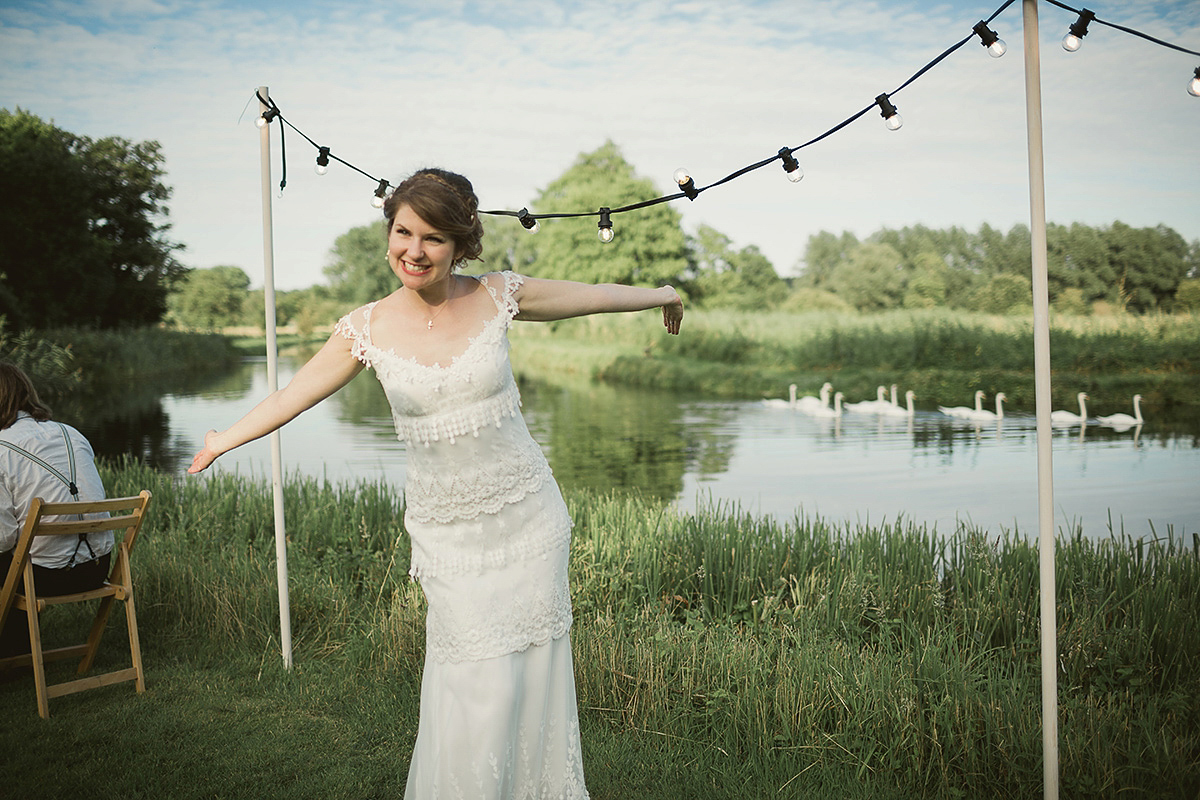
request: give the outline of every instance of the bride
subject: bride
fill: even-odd
[[[426,647],[417,738],[408,773],[405,797],[411,800],[461,795],[491,798],[538,797],[586,798],[569,634],[571,613],[567,574],[571,521],[547,462],[520,415],[520,399],[508,359],[507,331],[513,320],[549,321],[591,314],[661,308],[667,332],[678,334],[683,314],[682,299],[672,287],[648,288],[537,279],[506,272],[473,277],[456,274],[456,269],[481,255],[483,230],[472,184],[459,174],[426,168],[405,179],[386,200],[387,262],[401,284],[395,291],[342,317],[326,344],[290,381],[223,432],[209,431],[189,470],[199,473],[225,452],[273,431],[341,388],[365,367],[374,369],[392,408],[396,432],[407,448],[404,526],[412,540],[412,573],[427,597]]]

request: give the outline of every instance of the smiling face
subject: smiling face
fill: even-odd
[[[397,210],[388,232],[388,261],[393,271],[406,288],[421,292],[446,286],[456,255],[456,245],[450,237],[427,223],[407,205],[401,205]]]

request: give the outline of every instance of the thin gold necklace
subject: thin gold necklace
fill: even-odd
[[[434,321],[439,314],[446,308],[453,297],[456,284],[453,276],[451,276],[451,282],[449,291],[446,299],[438,308],[427,320],[427,330],[432,330]]]

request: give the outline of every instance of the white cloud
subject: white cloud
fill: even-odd
[[[840,5],[816,0],[559,2],[422,4],[244,4],[98,1],[0,9],[0,105],[27,109],[77,133],[160,140],[166,153],[174,236],[189,245],[182,258],[191,265],[238,264],[255,276],[261,271],[258,142],[252,109],[237,123],[257,84],[266,83],[289,121],[367,172],[394,180],[416,167],[437,162],[471,176],[486,207],[520,208],[583,152],[612,137],[638,169],[667,191],[673,169],[686,164],[703,184],[818,135],[893,90],[995,8],[974,3],[870,2]],[[807,178],[793,186],[776,163],[678,206],[689,228],[707,222],[742,244],[757,244],[784,273],[801,257],[808,236],[823,229],[867,234],[882,226],[1011,224],[1028,221],[1020,3],[992,24],[1011,47],[1008,57],[993,61],[972,41],[895,97],[906,127],[889,133],[875,110],[834,136],[797,153]],[[1183,92],[1195,59],[1095,25],[1080,52],[1068,56],[1056,45],[1072,15],[1043,4],[1041,14],[1049,212],[1055,222],[1169,224],[1190,239],[1200,238],[1200,156],[1192,144],[1200,102]],[[282,289],[318,283],[330,244],[345,229],[374,219],[370,180],[336,167],[322,178],[312,173],[313,148],[288,132],[289,188],[274,200],[277,280]],[[1114,20],[1184,45],[1200,41],[1200,6],[1137,0],[1110,13]],[[278,183],[278,132],[271,139]]]

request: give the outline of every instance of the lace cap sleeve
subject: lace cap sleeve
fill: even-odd
[[[499,308],[507,314],[510,322],[520,311],[515,295],[516,291],[524,282],[524,277],[517,273],[507,270],[496,273],[490,273],[480,277],[480,281],[487,289]],[[503,286],[497,285],[502,278]]]
[[[373,367],[367,351],[370,345],[369,328],[371,311],[376,303],[369,303],[343,316],[336,324],[334,328],[334,333],[343,337],[351,343],[351,355],[368,367]]]

